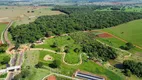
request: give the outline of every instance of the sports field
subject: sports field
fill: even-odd
[[[103,30],[110,33],[123,39],[127,41],[128,42],[130,42],[141,47],[142,47],[142,36],[141,38],[142,34],[141,31],[142,33],[142,19],[138,20],[137,20],[122,24],[123,25],[119,25],[115,27],[104,29]]]

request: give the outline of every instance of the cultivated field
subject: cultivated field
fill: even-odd
[[[115,27],[104,29],[104,31],[106,31],[115,35],[116,36],[117,36],[127,41],[139,46],[142,47],[142,39],[141,34],[142,36],[141,30],[142,32],[142,26],[141,28],[142,24],[142,20],[136,20],[134,21],[133,21],[126,23],[123,24]]]

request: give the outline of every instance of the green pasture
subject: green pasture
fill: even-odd
[[[142,19],[138,20],[137,20],[122,24],[123,25],[119,25],[115,27],[103,29],[103,30],[115,35],[116,36],[117,36],[125,40],[134,44],[142,47],[142,36],[141,38],[142,32]]]
[[[46,49],[51,49],[55,50],[59,48],[63,48],[61,47],[68,45],[72,45],[74,41],[70,38],[72,37],[66,36],[61,36],[63,37],[58,37],[47,39],[45,40],[44,44],[39,45],[41,44],[37,45],[36,44],[36,48],[46,48],[44,49],[48,48]],[[50,47],[54,44],[52,43],[56,43],[57,45],[58,46],[54,48]]]

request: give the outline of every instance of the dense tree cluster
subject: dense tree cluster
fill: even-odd
[[[129,42],[124,45],[125,46],[120,46],[120,48],[125,50],[129,50],[135,47],[134,46],[132,43]]]
[[[104,61],[106,61],[110,59],[115,59],[117,56],[116,52],[110,47],[108,47],[104,45],[103,45],[95,40],[94,37],[95,34],[91,33],[86,32],[88,33],[76,32],[78,33],[73,33],[72,32],[71,37],[76,41],[74,42],[80,45],[81,45],[82,49],[83,52],[87,53],[87,54],[91,59],[95,58],[100,59]]]
[[[131,72],[132,73],[138,76],[138,77],[142,77],[142,62],[136,62],[131,60],[127,60],[123,62],[123,63],[124,68],[127,74],[128,72],[130,75],[129,69]],[[128,74],[128,76],[129,76],[129,75]]]
[[[125,12],[113,11],[94,11],[93,7],[85,7],[85,10],[83,7],[83,9],[79,7],[73,8],[68,8],[68,7],[64,9],[63,7],[59,9],[69,14],[63,15],[45,16],[39,17],[36,21],[26,25],[21,25],[14,28],[15,27],[11,27],[9,30],[12,36],[13,40],[19,43],[26,43],[31,42],[31,43],[37,40],[42,37],[47,36],[56,35],[60,35],[64,33],[68,33],[78,31],[90,30],[95,29],[105,28],[115,26],[129,21],[142,18],[142,13]]]
[[[5,56],[5,58],[4,56],[1,62],[0,60],[0,64],[5,65],[6,63],[7,65],[10,60],[10,57],[9,56]]]
[[[50,65],[49,63],[49,67],[54,68],[60,68],[61,63],[62,62],[58,60],[54,60]]]
[[[2,44],[1,46],[0,44],[0,54],[5,52],[6,50],[7,45],[6,44]]]

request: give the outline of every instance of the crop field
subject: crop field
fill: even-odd
[[[142,20],[136,20],[134,21],[130,21],[132,22],[125,23],[121,25],[116,26],[116,27],[105,29],[103,30],[108,32],[110,32],[108,33],[114,34],[114,35],[119,37],[127,41],[128,42],[130,42],[141,47],[142,47],[142,39],[141,34],[142,36],[141,30],[142,32],[142,26],[141,28],[142,24]]]
[[[50,10],[53,8],[51,7],[38,7],[24,6],[14,6],[10,7],[6,6],[1,6],[0,9],[0,13],[1,11],[0,16],[0,20],[6,19],[11,20],[16,20],[17,24],[16,22],[17,25],[22,24],[26,24],[35,20],[37,17],[45,15],[51,15],[64,14],[58,11],[54,11]]]

